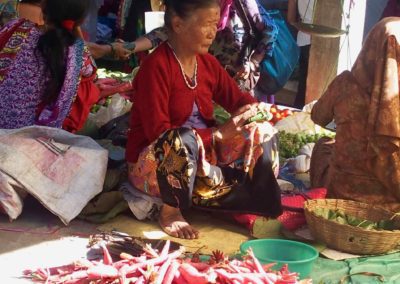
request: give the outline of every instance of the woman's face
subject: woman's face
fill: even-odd
[[[196,10],[190,15],[187,18],[183,19],[176,16],[176,20],[173,24],[174,31],[177,37],[182,44],[184,44],[188,51],[190,51],[196,54],[203,54],[207,53],[216,35],[218,25],[220,17],[220,10],[219,6],[212,6],[208,8],[201,8]]]

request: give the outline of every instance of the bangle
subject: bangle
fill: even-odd
[[[110,55],[111,54],[113,56],[115,56],[115,49],[112,43],[108,43],[107,45],[109,45],[111,49]]]
[[[130,50],[132,52],[134,52],[136,48],[136,43],[134,42],[126,42],[128,43],[124,43],[124,48]]]

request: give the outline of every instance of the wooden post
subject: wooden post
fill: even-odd
[[[306,99],[306,103],[308,103],[321,97],[321,96],[329,84],[337,75],[337,69],[340,46],[340,38],[323,38],[314,36],[311,41],[311,45],[307,80]],[[342,23],[342,12],[341,1],[337,0],[316,0],[316,6],[314,14],[314,22],[312,23],[341,29]]]

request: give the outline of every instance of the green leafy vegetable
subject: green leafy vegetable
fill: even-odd
[[[298,155],[299,150],[305,145],[309,143],[316,143],[320,139],[327,136],[332,138],[334,135],[329,136],[326,134],[314,134],[298,133],[294,134],[283,131],[279,131],[279,146],[280,156],[284,159],[292,158]]]
[[[105,78],[111,78],[116,79],[121,82],[129,82],[133,80],[134,76],[134,72],[130,73],[125,73],[117,71],[112,71],[105,69],[101,68],[97,70],[97,74],[98,78],[102,79]]]
[[[360,218],[347,214],[342,210],[337,209],[335,210],[327,208],[316,208],[313,212],[316,216],[321,217],[325,219],[334,221],[340,224],[346,224],[351,226],[363,228],[367,230],[395,230],[400,228],[396,228],[395,222],[391,220],[382,220],[375,222],[368,220],[364,220]]]

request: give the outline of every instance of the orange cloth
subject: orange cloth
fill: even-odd
[[[328,194],[332,197],[337,198],[350,199],[382,206],[400,212],[400,99],[399,95],[400,41],[400,17],[391,17],[380,21],[371,31],[351,71],[347,71],[339,75],[331,84],[326,92],[315,105],[312,111],[312,118],[315,123],[324,126],[334,119],[337,126],[336,141],[333,148],[333,152],[325,156],[330,157],[327,181]],[[311,172],[326,163],[321,157],[320,153],[313,153],[313,159],[319,156],[320,161],[314,161]]]

